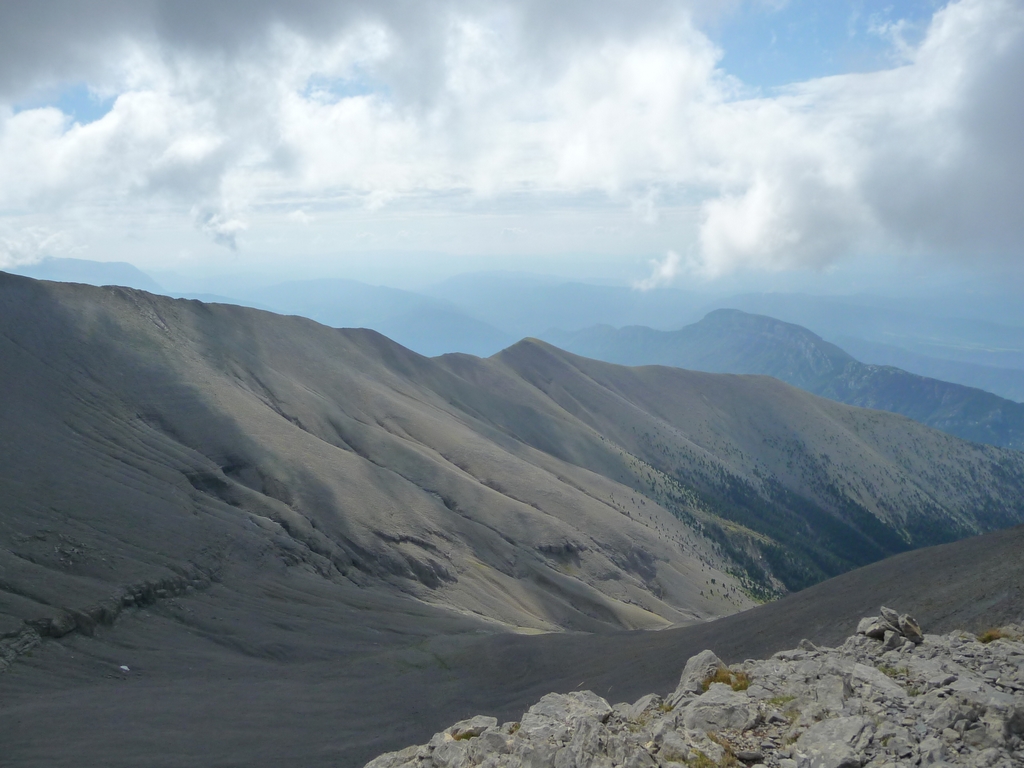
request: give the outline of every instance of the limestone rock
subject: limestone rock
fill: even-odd
[[[1002,639],[986,644],[967,634],[929,635],[923,645],[913,642],[915,622],[899,615],[899,633],[882,617],[873,617],[860,627],[884,626],[889,644],[859,633],[834,649],[803,642],[798,650],[780,651],[767,660],[748,660],[731,668],[751,682],[746,691],[735,691],[725,683],[711,683],[704,693],[702,683],[725,665],[708,650],[688,660],[676,692],[666,701],[654,693],[614,708],[591,691],[547,695],[530,708],[518,723],[498,726],[495,718],[477,717],[458,723],[433,736],[427,744],[383,755],[369,764],[370,768],[677,768],[684,765],[757,765],[766,768],[861,768],[949,766],[1007,768],[1024,766],[1024,630],[1005,631]]]
[[[683,717],[683,722],[688,729],[709,732],[727,730],[746,731],[758,721],[758,710],[745,693],[733,691],[730,686],[722,683],[710,684],[709,690],[687,707]]]
[[[76,629],[76,621],[74,616],[68,612],[62,611],[50,619],[47,629],[47,634],[51,637],[58,638],[68,634]]]
[[[864,635],[868,637],[879,639],[883,638],[886,631],[892,631],[888,623],[882,617],[866,617],[860,620],[857,629],[858,634]]]
[[[662,705],[664,701],[662,697],[656,694],[647,694],[628,707],[625,714],[628,719],[635,721],[640,721],[648,712],[652,712]]]
[[[882,648],[885,651],[894,650],[899,648],[905,643],[905,638],[898,632],[889,630],[885,630]]]
[[[923,643],[924,637],[920,627],[916,620],[907,614],[901,614],[898,619],[898,624],[900,632],[909,640],[916,644]]]
[[[710,650],[704,650],[689,659],[686,664],[681,674],[680,681],[672,698],[678,698],[690,694],[699,695],[704,692],[704,682],[715,675],[718,670],[727,668],[725,664]]]
[[[881,618],[889,624],[894,629],[899,630],[899,616],[898,612],[889,608],[883,606],[880,608]]]
[[[497,727],[497,721],[494,717],[476,716],[470,719],[462,721],[447,729],[447,730],[455,740],[462,740],[480,736],[486,729]]]
[[[611,708],[606,700],[590,691],[575,691],[568,694],[548,694],[529,710],[528,714],[572,722],[584,719],[593,719],[604,723],[611,714]]]

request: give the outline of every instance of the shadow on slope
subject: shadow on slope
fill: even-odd
[[[50,643],[0,679],[0,742],[4,743],[6,766],[176,766],[209,765],[357,767],[381,752],[425,741],[432,733],[464,717],[482,713],[513,721],[545,692],[591,689],[613,701],[632,701],[644,693],[673,690],[687,657],[709,647],[728,662],[765,656],[807,638],[819,644],[836,644],[853,631],[858,619],[885,604],[916,614],[926,632],[982,629],[1024,617],[1024,526],[950,544],[906,553],[838,577],[767,605],[706,624],[662,631],[529,636],[450,634],[428,612],[403,611],[400,604],[337,592],[321,603],[305,584],[256,582],[238,592],[221,587],[136,613],[112,631]],[[361,610],[371,621],[360,627]]]

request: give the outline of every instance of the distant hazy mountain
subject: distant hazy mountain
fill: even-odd
[[[981,321],[1001,326],[1024,327],[1024,304],[1020,300],[1019,294],[1012,291],[1005,293],[980,293],[966,288],[956,293],[944,292],[895,297],[872,294],[848,294],[841,297],[842,302],[856,306],[894,311],[920,317],[931,317]]]
[[[981,390],[921,376],[891,367],[864,364],[805,328],[765,316],[724,309],[709,313],[703,320],[678,331],[663,332],[641,327],[614,328],[601,326],[574,333],[549,333],[546,339],[577,354],[627,365],[668,365],[711,372],[771,375],[808,391],[844,403],[903,414],[922,423],[969,440],[1024,450],[1024,406]]]
[[[598,286],[541,276],[510,273],[476,273],[457,276],[426,290],[427,294],[445,300],[517,339],[527,336],[537,336],[552,328],[575,330],[602,323],[618,326],[634,324],[666,329],[675,329],[700,317],[696,310],[708,301],[707,295],[672,289],[658,289],[645,292],[622,286]]]
[[[883,301],[877,297],[829,296],[773,293],[740,295],[706,304],[705,309],[730,308],[768,316],[800,325],[834,343],[846,336],[902,348],[919,355],[999,368],[1024,369],[1024,326],[1006,325],[984,320],[926,313],[939,311],[932,303],[908,302],[908,309],[902,309],[895,300]]]
[[[106,285],[114,285],[130,287],[160,294],[164,290],[147,274],[130,263],[124,262],[104,262],[67,258],[47,258],[35,264],[5,270],[11,273],[46,280],[80,283],[99,286]]]
[[[835,343],[863,362],[897,367],[912,373],[980,389],[1017,402],[1024,402],[1024,370],[972,364],[921,355],[896,346],[847,336],[837,338]]]
[[[452,352],[461,352],[484,356],[493,354],[514,341],[512,337],[459,309],[452,303],[412,292],[342,279],[288,281],[245,294],[253,303],[280,313],[299,315],[332,327],[367,328],[379,331],[420,354],[431,356]]]

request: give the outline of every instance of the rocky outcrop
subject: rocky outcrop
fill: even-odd
[[[774,768],[866,768],[957,765],[997,768],[1024,767],[1024,627],[1011,626],[977,637],[960,631],[945,636],[923,635],[913,618],[884,609],[881,616],[862,620],[857,633],[837,648],[818,647],[804,640],[797,649],[780,652],[768,659],[727,666],[709,650],[689,659],[677,689],[666,698],[652,693],[633,703],[610,704],[591,691],[546,695],[516,722],[499,725],[495,718],[479,717],[456,724],[434,736],[427,744],[379,756],[366,768],[571,768],[596,767],[661,768],[729,766],[762,766]]]
[[[194,564],[189,564],[182,574],[128,585],[108,599],[81,609],[57,609],[53,615],[24,621],[24,625],[11,634],[0,637],[0,673],[5,672],[21,654],[30,652],[41,644],[44,639],[61,637],[76,632],[92,637],[98,626],[112,626],[124,610],[132,608],[143,608],[163,599],[189,595],[205,590],[221,578],[217,568],[202,568]]]

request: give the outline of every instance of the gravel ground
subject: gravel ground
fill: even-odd
[[[481,714],[512,722],[546,693],[588,689],[611,701],[632,701],[649,692],[666,694],[674,689],[687,658],[708,647],[729,664],[795,647],[803,637],[821,645],[837,645],[855,631],[859,618],[876,613],[880,604],[897,606],[915,615],[927,633],[982,629],[1018,621],[1024,614],[1024,526],[952,544],[907,553],[844,575],[771,604],[710,623],[655,632],[525,635],[489,634],[460,618],[458,625],[429,610],[404,613],[400,603],[377,604],[366,595],[325,595],[321,604],[299,604],[253,584],[220,584],[209,590],[126,613],[112,628],[99,628],[93,637],[78,634],[47,641],[0,676],[0,741],[4,766],[359,766],[381,753],[424,741],[453,722]]]

